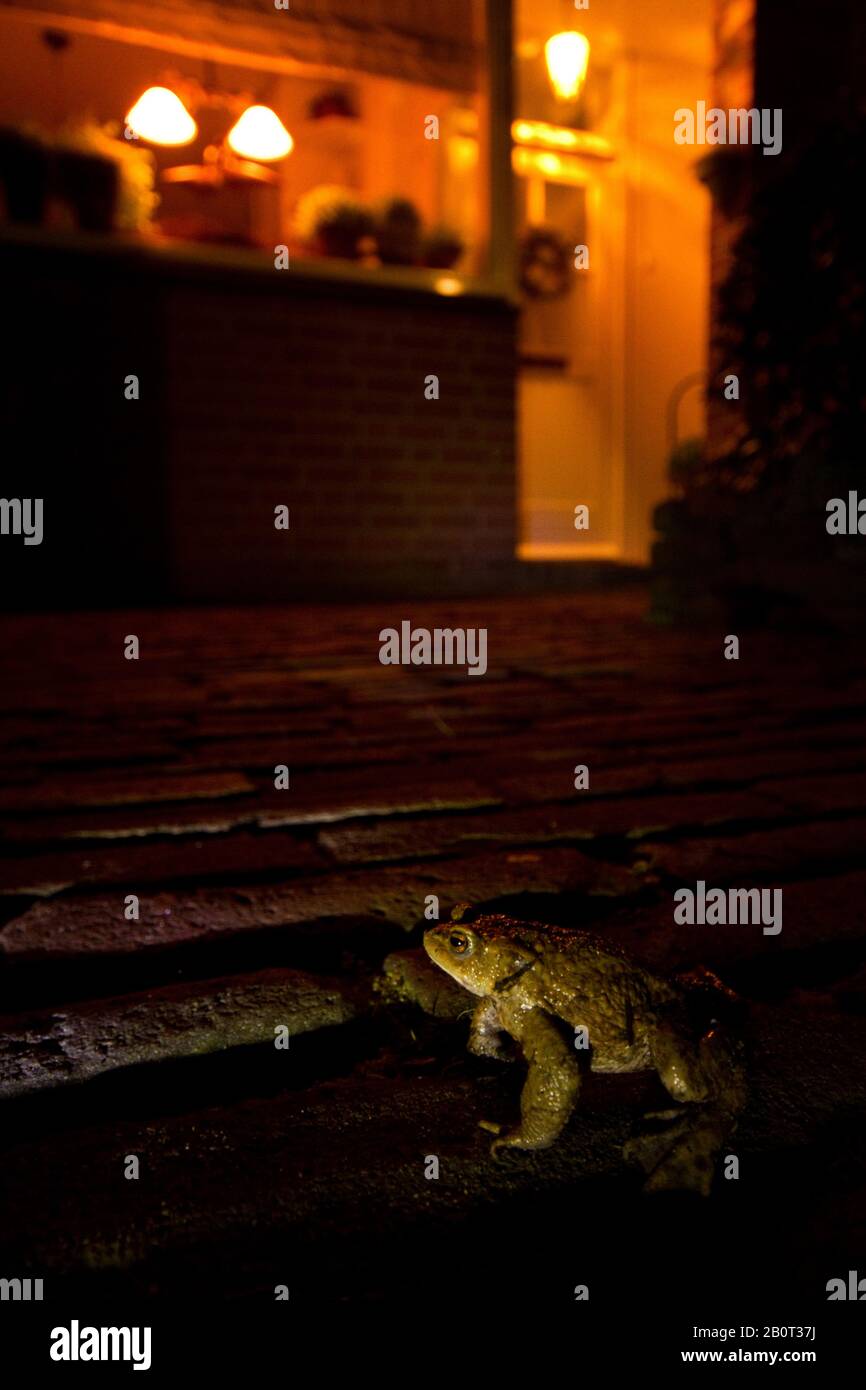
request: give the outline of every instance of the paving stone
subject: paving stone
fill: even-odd
[[[777,783],[778,795],[788,809],[799,815],[817,815],[842,811],[866,811],[866,773],[860,772],[847,775],[825,775],[821,777],[802,777]]]
[[[237,801],[201,802],[190,805],[166,803],[157,807],[146,806],[130,809],[105,808],[98,811],[69,812],[64,814],[0,819],[0,842],[9,854],[17,844],[28,848],[58,841],[114,841],[163,836],[192,836],[198,834],[223,834],[240,827],[255,826],[262,798],[245,798]]]
[[[160,840],[141,843],[115,842],[62,851],[0,859],[0,895],[48,897],[74,886],[124,885],[132,892],[147,886],[194,879],[204,882],[238,873],[255,874],[272,871],[311,870],[326,864],[325,854],[308,841],[275,832],[263,836],[238,831],[230,836],[216,834],[205,839],[186,837],[172,841]]]
[[[491,807],[498,804],[499,797],[476,782],[420,770],[417,778],[406,781],[388,776],[386,789],[365,788],[361,777],[354,795],[345,790],[342,795],[333,791],[311,792],[305,796],[302,788],[299,797],[283,798],[284,805],[261,810],[256,822],[264,828],[276,826],[315,824],[380,815],[402,815],[428,810],[461,811],[482,806]]]
[[[119,811],[87,812],[22,820],[8,818],[0,822],[0,833],[6,841],[33,842],[48,839],[121,839],[152,835],[220,833],[242,826],[257,825],[264,829],[333,822],[376,815],[399,815],[428,810],[457,810],[498,804],[498,795],[474,781],[462,780],[446,771],[419,768],[417,774],[381,777],[378,769],[366,770],[354,778],[312,778],[306,783],[297,776],[285,791],[261,790],[254,796],[236,802],[152,807]]]
[[[782,810],[769,784],[759,789],[617,799],[574,795],[576,800],[550,808],[434,818],[426,817],[386,824],[322,831],[318,842],[341,863],[385,861],[416,857],[419,852],[433,856],[468,848],[472,843],[497,841],[518,845],[573,839],[589,841],[604,835],[626,836],[636,840],[661,830],[779,818]]]
[[[817,772],[824,774],[840,771],[850,772],[855,764],[866,762],[866,755],[852,738],[853,746],[834,744],[801,750],[792,758],[789,732],[785,747],[772,751],[761,748],[743,749],[743,762],[738,762],[729,749],[726,757],[707,757],[691,762],[665,762],[661,764],[661,783],[670,788],[694,786],[700,783],[729,783],[773,779],[773,789],[783,803],[798,807],[796,799],[799,779]],[[832,783],[835,779],[821,775],[821,779],[810,777],[810,782]],[[775,787],[776,779],[787,785]]]
[[[866,818],[854,818],[801,823],[726,837],[698,838],[655,843],[642,842],[637,853],[650,871],[658,871],[683,883],[700,878],[718,884],[736,881],[737,886],[745,886],[754,880],[775,876],[780,880],[801,876],[804,863],[804,845],[808,847],[808,863],[816,873],[849,860],[861,861],[866,840]]]
[[[723,976],[727,968],[753,962],[770,981],[775,967],[782,982],[799,968],[805,978],[816,971],[815,953],[866,948],[866,921],[863,914],[866,901],[866,873],[852,873],[778,885],[782,890],[782,931],[775,935],[765,934],[761,924],[691,925],[674,923],[674,886],[658,903],[618,915],[605,926],[618,943],[661,971],[674,972],[700,963],[718,969]],[[687,879],[679,886],[695,888],[696,879]],[[718,885],[702,874],[708,889]],[[743,881],[733,886],[748,888],[756,885]],[[765,878],[761,887],[773,887]]]
[[[418,1006],[426,1013],[439,1018],[456,1019],[472,1008],[472,996],[432,963],[423,948],[390,953],[382,963],[382,977],[375,983],[378,996],[384,1003],[409,1003]]]
[[[556,1230],[570,1290],[575,1259],[608,1260],[609,1289],[635,1277],[622,1249],[669,1250],[687,1288],[710,1267],[743,1279],[741,1251],[759,1229],[778,1254],[778,1292],[790,1267],[831,1272],[866,1225],[864,899],[866,653],[831,634],[744,634],[739,663],[723,661],[719,632],[663,633],[647,625],[642,591],[532,598],[363,605],[230,610],[0,616],[5,681],[0,684],[0,892],[15,917],[0,929],[4,1001],[19,1012],[0,1021],[0,1078],[6,1076],[0,1222],[4,1267],[129,1278],[135,1291],[207,1285],[250,1295],[290,1264],[292,1286],[333,1295],[335,1261],[354,1239],[365,1256],[353,1287],[418,1270],[435,1286],[416,1231],[441,1234],[450,1279],[456,1249],[484,1249],[488,1269],[512,1268],[519,1241],[537,1251],[538,1231]],[[392,951],[401,934],[422,926],[430,893],[444,917],[456,901],[505,902],[515,914],[588,924],[662,971],[709,964],[746,996],[754,1091],[736,1142],[748,1179],[703,1208],[653,1217],[622,1165],[621,1144],[659,1089],[647,1078],[590,1078],[575,1118],[554,1150],[492,1165],[478,1118],[514,1115],[521,1074],[465,1054],[465,996],[416,949]],[[405,615],[418,626],[487,626],[491,669],[482,681],[448,668],[382,668],[377,633]],[[675,926],[672,890],[700,879],[721,885],[783,887],[784,928]],[[297,1020],[290,1083],[246,1066],[245,1044],[266,1044],[285,1009]],[[271,768],[280,760],[292,768],[292,792],[274,793]],[[123,894],[142,885],[140,922],[123,919]],[[122,1181],[123,1156],[142,1154],[144,1182]],[[141,663],[120,659],[124,633],[142,636]],[[574,793],[570,769],[589,764],[591,792]],[[375,955],[341,950],[346,939],[376,939]],[[307,973],[257,968],[296,955]],[[439,1183],[423,1177],[428,1154],[443,1159]],[[377,971],[377,1001],[368,1015],[367,973]],[[555,1257],[531,1265],[537,1285]]]
[[[585,799],[633,791],[663,793],[697,791],[713,786],[754,784],[761,778],[767,793],[792,811],[809,805],[806,796],[798,793],[799,780],[809,773],[848,770],[865,756],[858,745],[819,747],[792,757],[789,732],[782,748],[767,753],[762,743],[740,745],[738,759],[729,749],[724,758],[705,749],[699,759],[684,761],[680,746],[655,745],[651,761],[642,747],[632,752],[631,761],[624,763],[622,745],[610,750],[581,748],[578,755],[567,757],[561,747],[536,753],[531,764],[499,778],[496,784],[508,803],[529,804],[567,798],[573,786],[573,767],[579,762],[589,767],[589,787],[580,794]],[[786,784],[776,787],[776,779]]]
[[[559,849],[517,854],[509,853],[470,856],[456,861],[440,861],[367,874],[362,872],[305,877],[277,886],[252,885],[142,895],[139,921],[124,920],[122,893],[60,897],[39,901],[0,930],[0,956],[12,959],[47,959],[85,954],[121,954],[206,940],[222,934],[290,927],[337,919],[362,922],[373,918],[407,931],[422,921],[427,896],[434,893],[440,897],[440,916],[445,916],[460,901],[486,902],[508,894],[586,891],[599,885],[599,870],[576,850]]]
[[[96,769],[104,765],[113,769],[124,765],[139,772],[143,766],[152,763],[164,764],[178,755],[179,746],[140,731],[117,735],[105,730],[98,732],[81,726],[71,730],[46,729],[44,722],[34,730],[32,724],[24,730],[18,720],[12,729],[4,729],[0,720],[0,759],[5,767],[16,770],[14,775],[22,780],[32,780],[40,770],[47,769],[50,774],[68,764]],[[222,768],[229,764],[224,760],[216,766]]]
[[[214,979],[75,1005],[45,1013],[0,1018],[0,1100],[72,1082],[83,1082],[110,1071],[274,1040],[278,1024],[289,1029],[289,1051],[292,1036],[352,1020],[362,1007],[363,991],[357,984],[274,968],[243,977]]]
[[[245,774],[234,772],[197,772],[187,771],[159,775],[145,772],[132,773],[128,778],[58,775],[32,785],[26,784],[4,789],[0,794],[0,811],[17,813],[50,810],[65,807],[108,806],[241,796],[254,790],[254,784]]]
[[[600,1252],[610,1250],[612,1286],[620,1293],[633,1286],[633,1270],[621,1260],[629,1239],[653,1244],[654,1204],[639,1200],[622,1161],[621,1146],[656,1093],[638,1078],[591,1077],[570,1125],[553,1149],[500,1162],[491,1160],[479,1117],[512,1112],[516,1099],[512,1068],[502,1066],[484,1078],[465,1057],[447,1075],[359,1073],[298,1092],[138,1120],[123,1115],[63,1137],[6,1136],[0,1214],[7,1258],[54,1280],[65,1272],[110,1271],[116,1287],[159,1290],[231,1288],[240,1267],[253,1287],[287,1281],[297,1302],[349,1296],[332,1244],[349,1223],[363,1244],[367,1280],[406,1280],[405,1268],[393,1265],[395,1232],[411,1232],[411,1247],[423,1266],[431,1228],[444,1228],[452,1269],[455,1249],[480,1210],[491,1213],[486,1253],[500,1260],[532,1249],[540,1210],[556,1221],[557,1239],[546,1254],[558,1280],[586,1262],[601,1274]],[[866,1115],[866,1020],[838,1021],[804,1008],[758,1011],[752,1025],[751,1095],[734,1146],[749,1179],[721,1214],[715,1241],[712,1204],[666,1202],[658,1231],[674,1242],[679,1262],[688,1248],[682,1291],[693,1283],[702,1245],[711,1270],[722,1262],[726,1279],[734,1276],[756,1221],[779,1262],[778,1296],[797,1286],[784,1275],[802,1234],[804,1200],[797,1221],[791,1221],[792,1192],[837,1192],[846,1203],[862,1197],[864,1165],[854,1138]],[[831,1221],[821,1243],[812,1242],[808,1278],[824,1269],[816,1297],[823,1297],[827,1261],[838,1257]],[[122,1165],[130,1152],[140,1156],[144,1181],[124,1182]],[[844,1176],[834,1166],[836,1146],[848,1137],[854,1146]],[[426,1154],[440,1157],[440,1181],[425,1180]],[[571,1258],[557,1263],[557,1247],[565,1246]],[[698,1235],[692,1252],[688,1230]]]

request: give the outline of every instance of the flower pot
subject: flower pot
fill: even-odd
[[[332,227],[319,229],[316,236],[316,248],[320,254],[324,256],[348,259],[357,259],[358,253],[359,232],[357,228]]]
[[[56,156],[54,185],[56,192],[72,209],[80,230],[97,232],[107,232],[113,229],[118,196],[119,178],[117,165],[111,160],[98,155],[72,149],[61,149]]]
[[[14,130],[0,130],[0,201],[4,202],[8,221],[15,223],[38,224],[43,221],[48,185],[48,157],[44,146],[38,140]]]
[[[461,258],[464,250],[463,242],[456,236],[450,237],[443,235],[431,236],[425,240],[422,250],[423,264],[429,268],[447,270],[454,268]]]
[[[375,228],[375,234],[379,257],[383,264],[398,265],[413,265],[419,263],[421,247],[421,218],[413,204],[408,199],[392,198],[379,208]]]
[[[419,242],[416,228],[390,227],[379,231],[376,238],[380,258],[383,264],[398,265],[410,265],[417,264],[419,257]]]

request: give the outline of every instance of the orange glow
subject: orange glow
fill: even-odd
[[[167,87],[155,86],[147,89],[126,115],[126,123],[135,134],[152,143],[164,146],[178,146],[190,143],[198,133],[196,123],[176,94]]]
[[[606,138],[593,132],[558,126],[543,122],[523,119],[517,119],[512,124],[512,137],[517,144],[539,146],[556,150],[564,150],[586,155],[607,158],[613,158],[612,146]]]
[[[463,284],[461,280],[453,276],[439,276],[434,283],[434,288],[439,294],[447,296],[454,296],[463,293]]]
[[[588,67],[590,47],[588,39],[581,33],[572,31],[556,34],[545,43],[545,54],[550,81],[556,95],[560,100],[575,100],[579,95],[585,81]]]
[[[459,134],[450,137],[448,141],[448,156],[451,167],[455,170],[461,172],[467,172],[477,167],[479,150],[477,138]]]
[[[245,158],[264,162],[282,159],[292,151],[294,142],[289,132],[272,109],[262,105],[252,105],[245,110],[227,135],[228,144],[235,153]]]
[[[571,155],[561,155],[546,151],[531,150],[515,146],[512,151],[512,168],[516,174],[526,176],[539,176],[557,182],[581,185],[586,182],[586,171],[579,158]]]

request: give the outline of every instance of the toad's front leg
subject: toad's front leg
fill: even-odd
[[[566,1041],[550,1018],[539,1010],[534,1010],[522,1020],[519,1040],[529,1068],[520,1101],[521,1119],[518,1127],[495,1140],[491,1147],[491,1155],[506,1147],[535,1150],[550,1147],[561,1133],[571,1114],[580,1088],[580,1073],[576,1057],[570,1050]]]
[[[472,1015],[469,1036],[467,1044],[468,1050],[477,1056],[495,1058],[499,1060],[510,1060],[507,1047],[503,1041],[503,1026],[500,1020],[496,1000],[485,998],[476,1007]]]

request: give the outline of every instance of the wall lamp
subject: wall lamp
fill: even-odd
[[[194,140],[198,131],[197,124],[179,96],[167,86],[152,86],[141,95],[126,115],[126,124],[134,134],[150,143],[167,147],[176,147],[188,144]],[[227,144],[235,154],[247,159],[263,162],[273,162],[286,157],[295,146],[292,137],[277,115],[270,107],[254,104],[245,109],[226,135]]]
[[[571,31],[555,34],[545,43],[545,55],[549,78],[556,96],[562,101],[574,101],[579,96],[586,79],[590,50],[589,40],[580,32]]]

